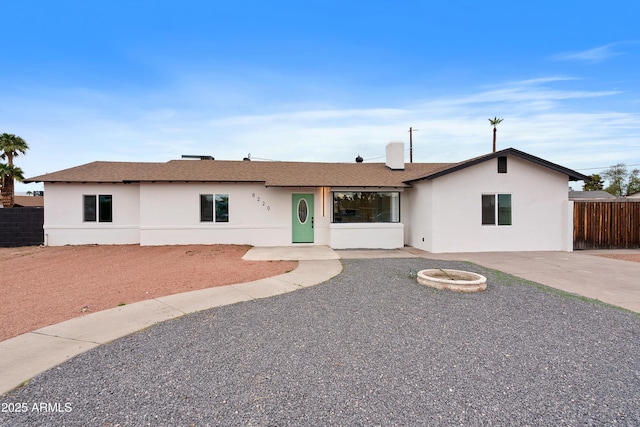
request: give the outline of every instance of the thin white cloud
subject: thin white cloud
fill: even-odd
[[[602,62],[612,57],[624,54],[613,49],[621,43],[613,43],[607,45],[601,46],[583,51],[577,52],[566,52],[554,55],[551,59],[562,61],[580,61],[594,63]]]
[[[253,158],[300,161],[351,162],[358,154],[368,160],[384,156],[384,145],[393,139],[408,142],[408,128],[414,127],[414,162],[455,162],[490,152],[492,132],[487,119],[497,115],[505,120],[498,128],[498,148],[513,147],[575,169],[594,167],[619,162],[640,163],[640,113],[619,111],[607,106],[606,100],[620,94],[614,91],[569,90],[563,83],[572,79],[565,76],[506,82],[458,96],[421,100],[409,105],[350,108],[307,108],[279,106],[276,113],[253,108],[251,115],[228,114],[208,105],[205,96],[177,106],[171,103],[176,94],[153,95],[153,102],[139,97],[98,95],[80,100],[74,97],[68,104],[55,97],[35,102],[14,99],[7,124],[30,143],[32,149],[19,162],[28,177],[96,160],[143,161],[164,161],[179,158],[181,154],[206,154],[221,159],[240,160],[250,152]],[[589,99],[598,100],[596,112],[582,106]],[[202,89],[204,94],[212,92],[211,87]]]
[[[523,102],[546,101],[550,102],[554,101],[587,98],[593,98],[610,96],[620,93],[619,91],[603,91],[583,90],[579,91],[554,88],[548,84],[578,80],[573,78],[563,77],[546,77],[548,78],[531,79],[518,81],[508,82],[500,86],[487,88],[487,90],[459,99],[459,102],[465,103],[476,102],[482,103],[491,102],[507,102],[512,103]]]

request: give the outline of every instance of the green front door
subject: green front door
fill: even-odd
[[[313,202],[314,198],[314,194],[292,194],[292,243],[314,243],[314,218],[313,214],[314,210]]]

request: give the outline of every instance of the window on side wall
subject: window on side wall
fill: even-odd
[[[399,222],[400,214],[400,200],[399,192],[336,192],[333,192],[333,223],[372,223],[376,222],[393,223]]]
[[[99,222],[112,222],[112,195],[98,195],[99,207]]]
[[[113,218],[112,214],[112,195],[83,195],[83,222],[112,222]]]
[[[496,225],[503,226],[512,225],[512,199],[511,194],[482,194],[482,225]]]
[[[215,194],[215,222],[229,222],[229,194]]]
[[[97,208],[96,195],[83,195],[83,222],[95,222],[97,218]]]
[[[200,222],[229,222],[229,194],[202,194],[200,197]]]

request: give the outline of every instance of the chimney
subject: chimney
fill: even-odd
[[[391,142],[386,145],[386,166],[393,170],[404,170],[404,143],[395,141],[396,142]]]

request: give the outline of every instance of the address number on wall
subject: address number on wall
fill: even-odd
[[[256,201],[261,205],[259,206],[265,207],[268,212],[270,209],[270,205],[267,204],[266,201],[262,200],[262,197],[258,195],[257,196],[255,192],[253,193],[252,194],[252,198],[256,199]]]

